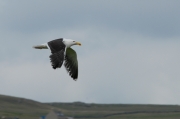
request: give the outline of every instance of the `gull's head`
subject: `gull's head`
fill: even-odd
[[[73,45],[77,45],[81,46],[81,43],[74,40],[68,39],[63,39],[63,43],[67,46],[65,47],[71,47]]]

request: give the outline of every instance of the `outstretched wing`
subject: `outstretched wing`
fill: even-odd
[[[78,76],[78,66],[77,55],[75,51],[71,48],[67,48],[66,50],[65,61],[64,65],[67,71],[71,77],[75,80],[77,80]]]
[[[51,66],[52,64],[53,69],[60,68],[62,66],[64,59],[64,51],[60,51],[55,53],[54,53],[49,56],[51,61]]]
[[[64,40],[61,38],[59,39],[53,40],[49,42],[48,41],[48,45],[50,49],[52,54],[49,56],[51,61],[51,64],[54,69],[59,68],[62,66],[64,59],[64,54],[66,46],[65,45],[62,41]]]

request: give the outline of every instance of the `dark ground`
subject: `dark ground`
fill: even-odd
[[[180,106],[178,105],[149,105],[129,104],[88,104],[80,102],[68,103],[42,103],[35,101],[27,99],[15,97],[0,95],[0,119],[2,116],[9,117],[19,117],[19,119],[38,119],[41,117],[39,116],[47,115],[49,111],[53,109],[58,110],[64,113],[64,115],[73,117],[76,119],[180,119]]]

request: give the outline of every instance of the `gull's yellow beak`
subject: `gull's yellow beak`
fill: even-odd
[[[76,42],[76,46],[77,45],[81,46],[81,43],[80,42]]]

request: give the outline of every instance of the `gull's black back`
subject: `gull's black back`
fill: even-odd
[[[63,38],[61,38],[53,40],[49,42],[48,41],[48,45],[50,49],[52,54],[63,50],[64,51],[65,51],[65,47],[66,47],[64,43],[62,42],[63,40]]]

